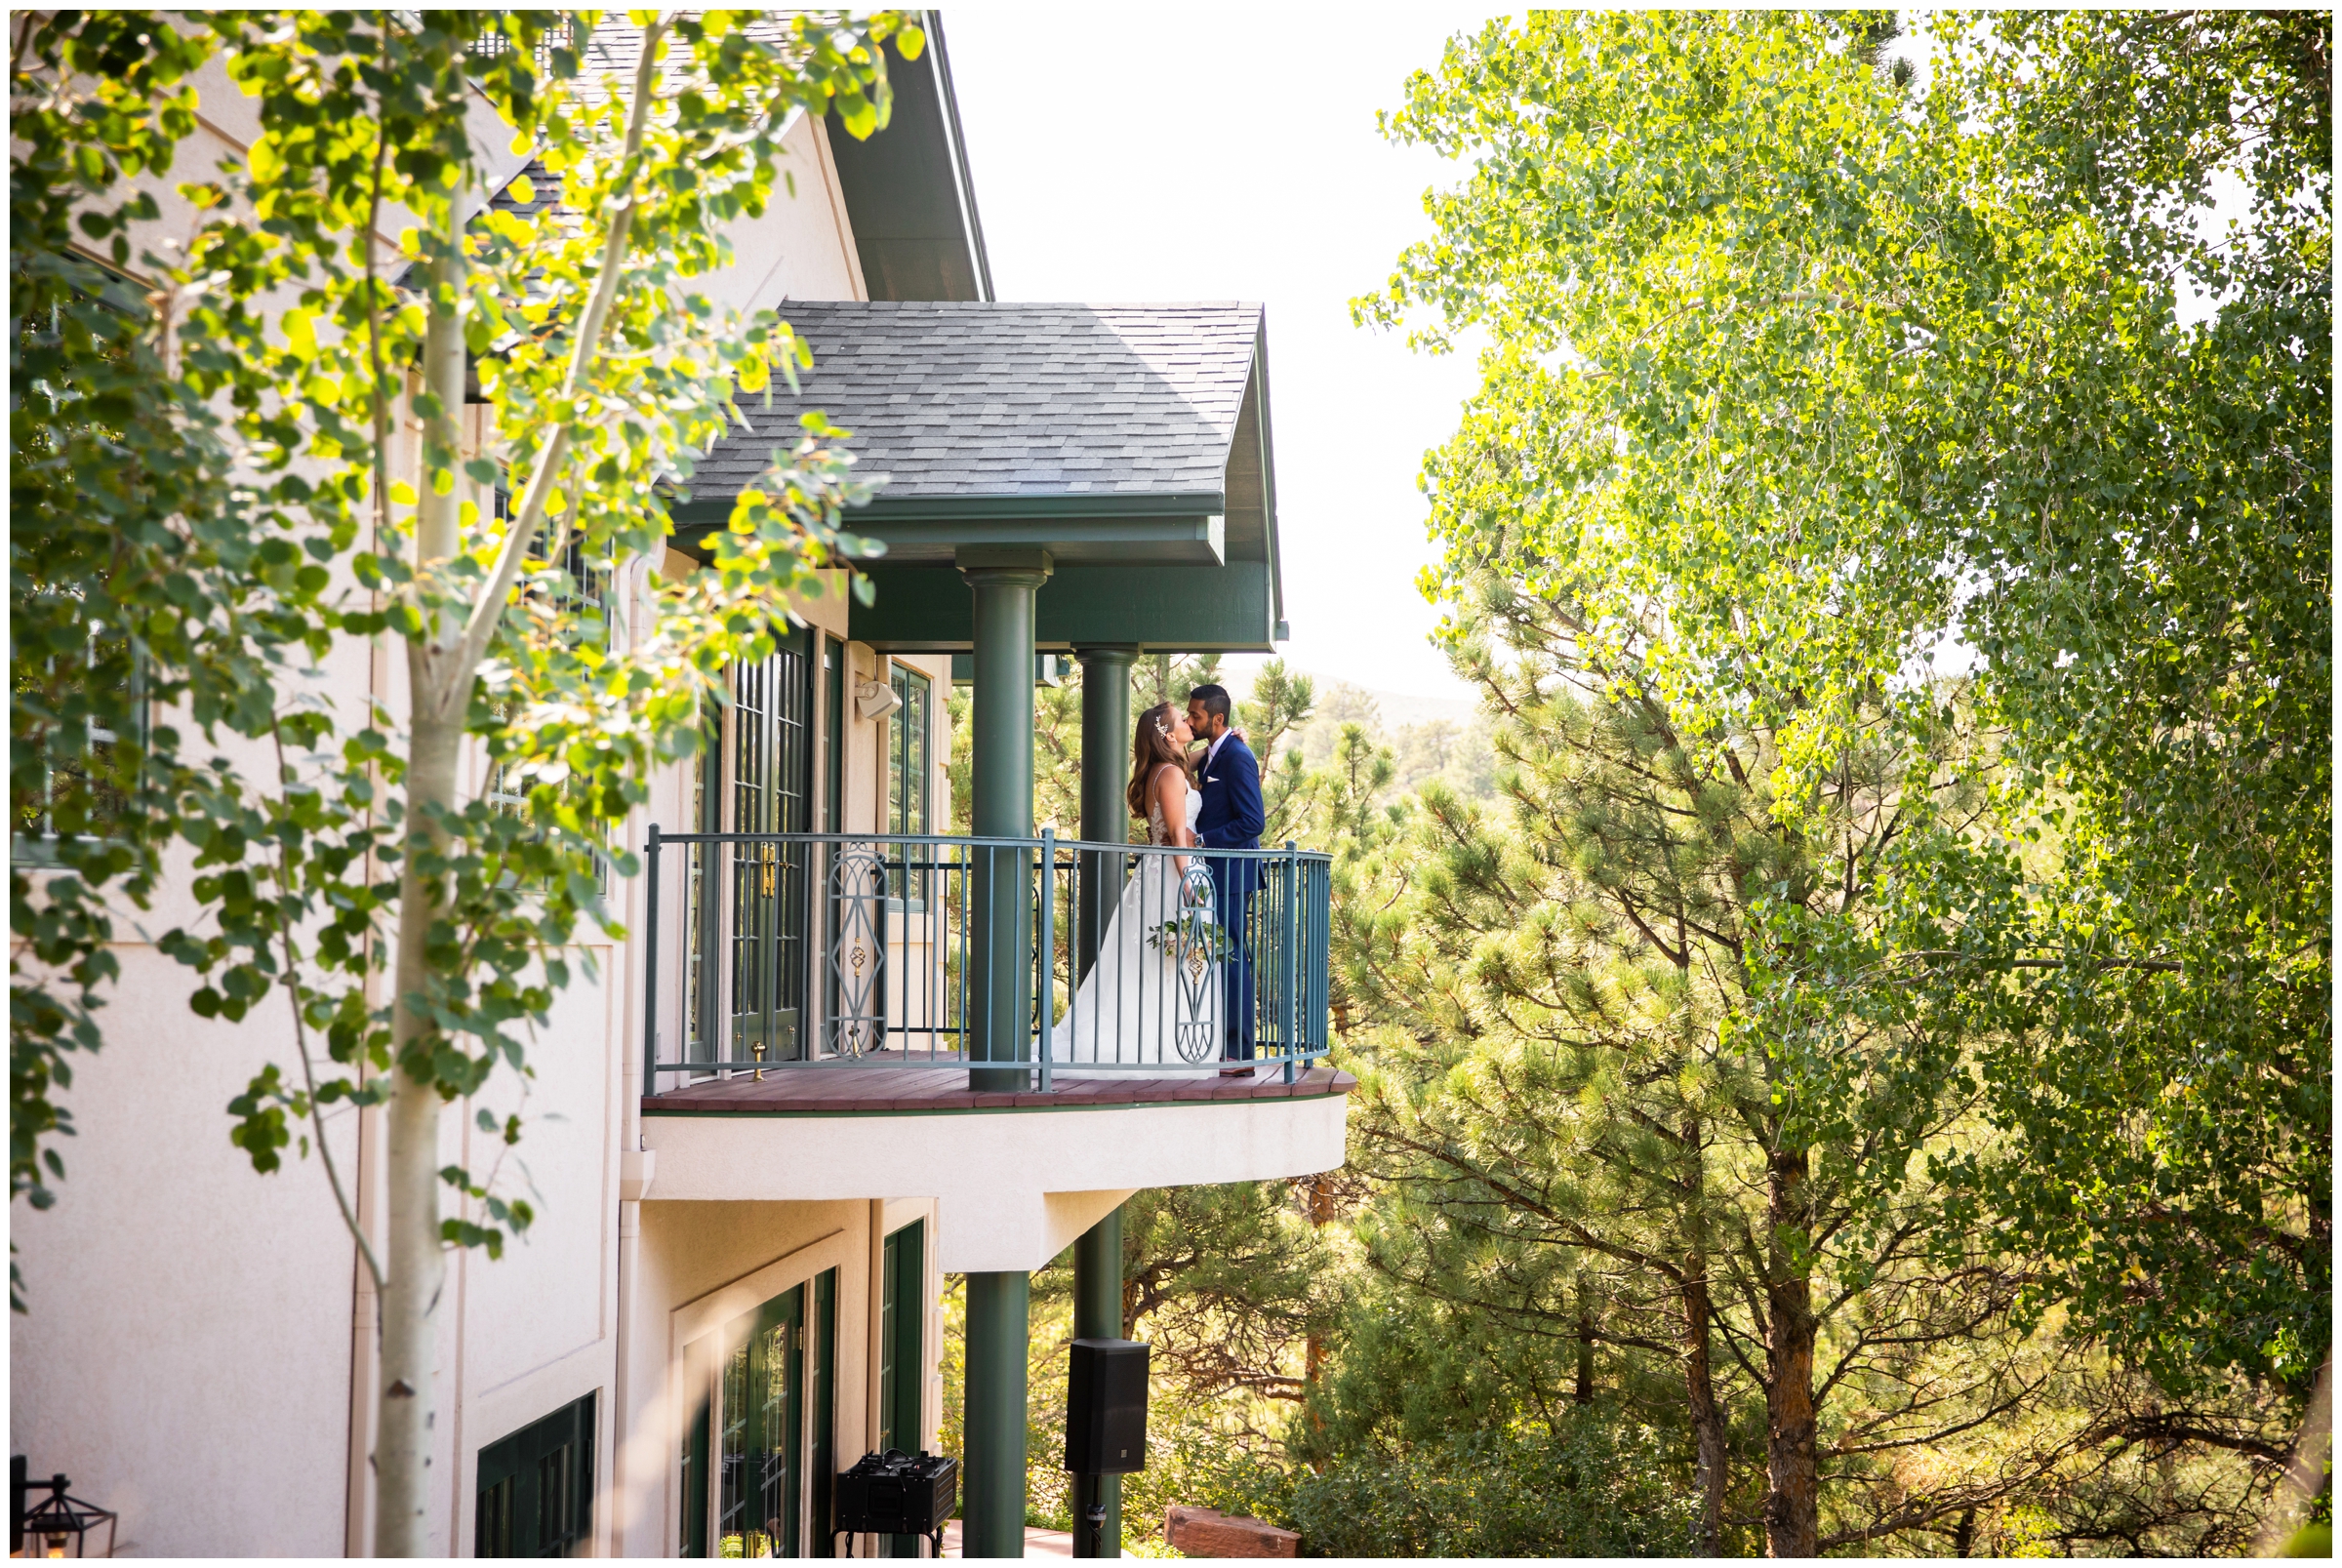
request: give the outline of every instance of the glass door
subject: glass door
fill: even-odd
[[[807,859],[802,845],[738,841],[725,847],[731,894],[731,927],[725,935],[729,1061],[791,1061],[801,1055],[803,1007],[807,974]],[[722,793],[726,832],[749,834],[793,833],[808,830],[811,785],[809,637],[802,633],[762,662],[734,666],[732,706],[727,716]]]
[[[806,1287],[800,1284],[734,1322],[725,1337],[731,1347],[723,1367],[719,1393],[721,1439],[716,1528],[718,1555],[728,1557],[798,1556],[802,1550],[799,1532],[805,1410],[804,1360]]]

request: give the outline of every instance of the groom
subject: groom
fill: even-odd
[[[1195,834],[1206,849],[1257,849],[1265,821],[1258,763],[1242,737],[1231,729],[1232,702],[1225,687],[1209,683],[1191,689],[1188,704],[1189,726],[1208,745],[1197,768],[1201,800]],[[1212,860],[1217,922],[1234,938],[1236,951],[1226,965],[1224,983],[1225,1059],[1249,1063],[1255,1057],[1254,968],[1248,925],[1251,901],[1260,884],[1259,861],[1232,857]]]

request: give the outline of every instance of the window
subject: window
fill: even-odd
[[[894,717],[889,748],[889,832],[922,834],[930,832],[929,796],[932,760],[929,745],[928,706],[930,683],[927,677],[898,663],[893,670],[892,685],[900,705]]]
[[[589,1394],[480,1451],[475,1487],[474,1556],[586,1556],[590,1548],[594,1473],[595,1394]]]
[[[93,718],[78,720],[83,740],[79,758],[45,770],[39,798],[22,802],[13,824],[14,854],[21,864],[56,864],[55,847],[61,823],[65,834],[102,837],[130,805],[114,774],[119,734]],[[86,690],[108,667],[126,672],[112,688],[112,702],[96,704],[100,711],[129,709],[134,716],[136,739],[143,744],[147,713],[141,699],[142,664],[135,654],[125,659],[126,644],[90,635],[87,657],[61,670],[54,660],[11,670],[19,699],[31,698],[30,706],[54,713],[83,705],[67,693]],[[30,748],[42,743],[31,736],[13,736],[12,746]]]
[[[888,831],[902,834],[931,833],[930,797],[931,767],[928,678],[899,663],[893,666],[892,687],[899,704],[894,715],[888,744],[889,785]],[[924,874],[900,868],[892,873],[891,897],[917,907],[925,898]],[[904,861],[933,859],[926,851],[897,845],[889,854]]]
[[[531,608],[545,606],[560,623],[565,636],[579,643],[611,647],[617,613],[608,571],[588,565],[583,541],[573,534],[566,541],[559,566],[568,576],[568,586],[548,594],[533,586],[524,590],[524,603]],[[515,772],[501,762],[491,764],[483,792],[489,802],[503,812],[518,814],[526,804],[525,787]],[[542,552],[554,535],[555,524],[548,519],[540,525],[533,561],[524,563],[524,571],[535,571],[542,563]],[[510,517],[510,496],[499,487],[491,495],[492,515],[501,520]],[[594,855],[593,876],[607,888],[608,866],[604,856]]]

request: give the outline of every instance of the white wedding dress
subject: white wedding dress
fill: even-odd
[[[1205,1077],[1217,1075],[1222,1052],[1223,983],[1215,949],[1220,945],[1205,862],[1191,852],[1184,877],[1173,855],[1139,854],[1100,944],[1097,961],[1078,986],[1069,1008],[1054,1022],[1051,1062],[1069,1064],[1062,1075],[1079,1077],[1109,1075],[1090,1064],[1120,1064],[1146,1068],[1138,1076]],[[1150,843],[1163,847],[1173,842],[1157,801],[1150,809]],[[1202,798],[1191,787],[1185,796],[1185,824],[1191,841]]]

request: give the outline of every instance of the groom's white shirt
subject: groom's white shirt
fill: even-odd
[[[1202,767],[1198,770],[1199,774],[1207,774],[1220,746],[1235,732],[1227,729],[1210,742]]]

